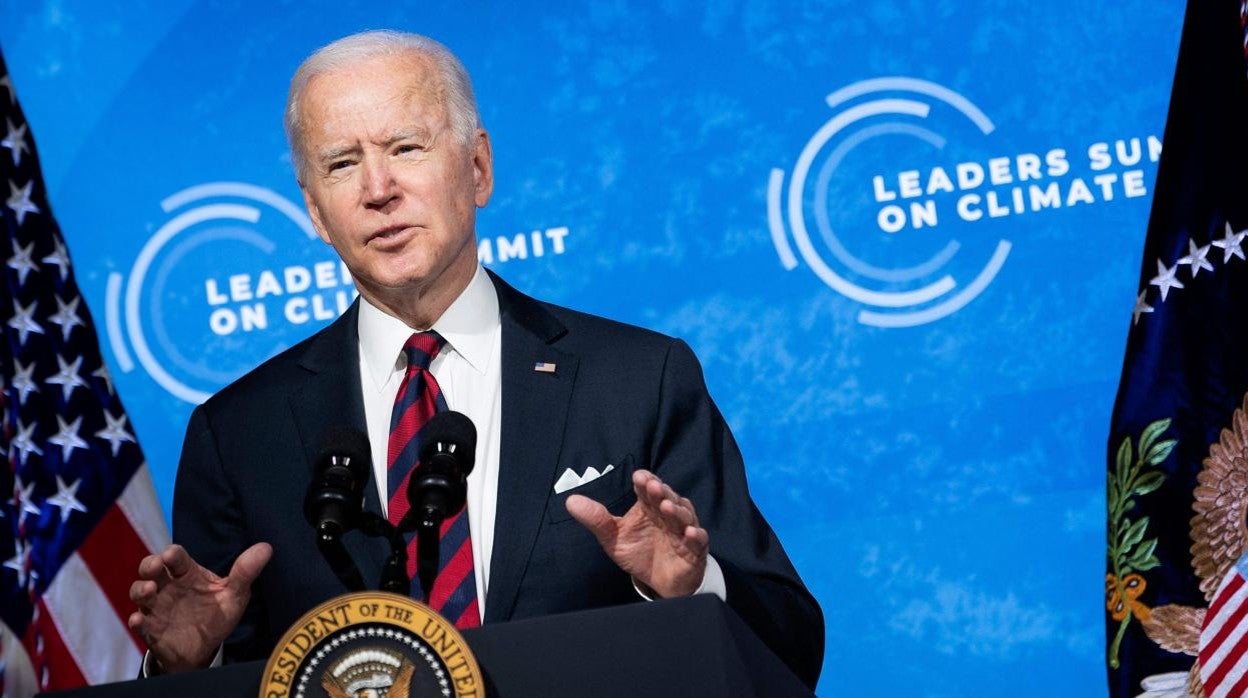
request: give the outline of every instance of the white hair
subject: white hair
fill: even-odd
[[[302,92],[313,77],[369,59],[413,52],[433,60],[442,92],[436,97],[446,108],[452,132],[462,145],[469,145],[482,125],[470,79],[462,63],[446,46],[424,35],[386,30],[375,30],[354,34],[335,41],[315,51],[297,69],[290,84],[284,118],[284,125],[297,177],[302,181],[307,160],[303,151],[302,117],[299,103]]]

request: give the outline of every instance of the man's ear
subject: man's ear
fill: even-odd
[[[323,242],[332,246],[332,242],[327,233],[319,208],[309,190],[304,184],[300,183],[300,190],[303,196],[304,202],[314,229]]]
[[[493,178],[492,149],[488,133],[482,129],[478,129],[473,146],[474,186],[474,200],[477,208],[484,208],[491,197],[494,183]]]

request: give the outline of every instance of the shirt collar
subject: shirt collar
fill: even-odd
[[[482,267],[478,266],[470,283],[434,324],[432,328],[446,340],[446,345],[440,353],[454,352],[463,358],[472,369],[483,375],[486,371],[500,322],[498,299],[494,286]],[[416,329],[408,327],[400,320],[383,312],[361,295],[358,322],[360,354],[373,381],[373,387],[379,391],[385,386],[393,372],[400,368],[399,358],[404,344]]]

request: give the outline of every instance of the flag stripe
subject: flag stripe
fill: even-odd
[[[133,561],[140,560],[148,554],[148,549],[137,535],[126,517],[118,507],[111,507],[77,551],[82,560],[99,585],[99,591],[106,598],[123,625],[135,606],[129,597],[129,586],[137,578],[137,567]],[[133,631],[127,630],[136,646],[142,651],[147,648]]]
[[[1231,675],[1228,676],[1226,681],[1211,698],[1228,698],[1233,696],[1237,698],[1245,695],[1245,690],[1248,690],[1248,665],[1240,661],[1236,667],[1236,671]],[[1241,659],[1242,657],[1242,647],[1241,649]],[[1234,684],[1230,685],[1233,680]]]
[[[83,676],[92,684],[107,682],[121,677],[137,676],[142,654],[131,634],[81,558],[76,553],[68,559],[44,595],[46,614],[55,625],[64,644],[76,659]]]
[[[59,690],[86,685],[86,679],[73,655],[65,644],[56,625],[49,618],[46,605],[40,600],[36,605],[36,614],[27,630],[23,643],[32,660],[32,666],[36,681],[42,690]]]
[[[1243,603],[1241,598],[1234,606],[1230,606],[1223,625],[1219,631],[1205,647],[1209,652],[1202,651],[1200,655],[1204,664],[1212,669],[1209,680],[1218,684],[1231,666],[1231,662],[1226,661],[1229,655],[1235,652],[1236,646],[1248,630],[1248,624],[1241,623],[1248,612],[1248,604]]]
[[[0,621],[0,661],[4,663],[3,682],[0,686],[0,695],[9,696],[33,695],[38,689],[30,657],[26,650],[21,638],[15,635],[7,625]]]
[[[1227,571],[1225,579],[1216,592],[1206,616],[1207,619],[1214,619],[1213,623],[1207,622],[1206,628],[1202,632],[1202,638],[1207,632],[1212,636],[1221,627],[1222,621],[1220,613],[1232,597],[1237,597],[1236,602],[1242,602],[1244,595],[1244,578],[1236,572],[1236,568],[1233,567]]]
[[[1212,660],[1214,655],[1223,644],[1237,621],[1242,619],[1248,607],[1244,603],[1248,596],[1248,586],[1244,586],[1243,579],[1233,570],[1229,573],[1233,578],[1230,583],[1223,585],[1224,593],[1215,594],[1214,605],[1206,614],[1206,626],[1202,630],[1200,640],[1202,648],[1208,649],[1208,653],[1202,652],[1202,659],[1207,662]],[[1226,614],[1221,611],[1227,609]]]
[[[132,529],[139,536],[148,552],[159,552],[169,545],[171,541],[162,510],[155,495],[155,488],[148,465],[144,462],[134,474],[118,499],[116,504],[127,518]]]

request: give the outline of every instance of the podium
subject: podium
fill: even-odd
[[[487,696],[497,698],[584,696],[608,698],[715,696],[734,697],[794,697],[814,695],[725,604],[711,594],[694,597],[633,604],[489,625],[462,632],[485,676]],[[41,695],[63,698],[141,698],[170,696],[181,698],[254,697],[258,691],[265,662],[248,662],[206,670]]]

